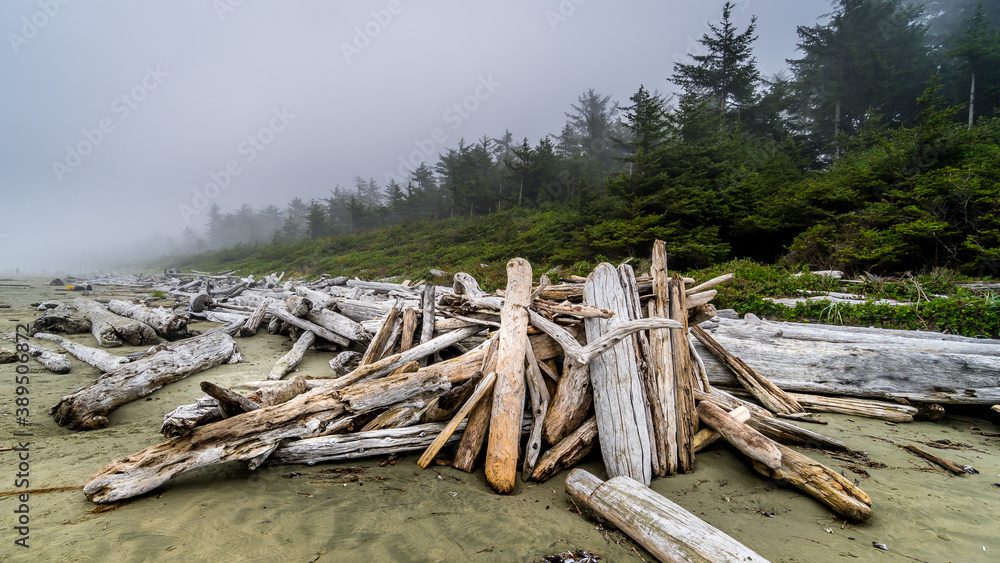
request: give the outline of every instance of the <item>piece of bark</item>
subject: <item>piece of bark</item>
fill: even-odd
[[[575,469],[567,476],[566,491],[616,526],[661,561],[682,563],[705,562],[766,562],[766,559],[724,533],[698,518],[683,508],[632,479],[622,476],[603,481],[581,469]]]
[[[302,360],[307,349],[314,344],[316,337],[312,331],[304,331],[296,341],[291,350],[279,359],[272,368],[267,379],[274,380],[280,379],[292,371]]]
[[[216,400],[223,415],[226,418],[259,409],[261,406],[257,403],[237,393],[209,381],[202,381],[200,385],[201,390]]]
[[[267,310],[271,303],[270,298],[263,298],[257,305],[240,330],[240,335],[244,337],[249,337],[255,335],[267,312]]]
[[[751,461],[755,470],[766,477],[787,482],[817,499],[841,517],[859,521],[868,521],[872,515],[872,503],[870,498],[847,478],[825,466],[781,444],[776,444],[782,456],[782,465],[777,469],[772,469],[757,461]]]
[[[652,436],[655,473],[656,476],[674,475],[677,471],[678,462],[676,396],[675,383],[670,355],[670,332],[665,329],[649,330],[650,360],[648,373],[644,382],[650,402],[650,412],[652,423]],[[653,299],[649,304],[651,317],[669,318],[669,277],[667,267],[667,259],[665,241],[656,240],[653,247],[651,271]]]
[[[487,445],[486,468],[487,482],[493,490],[501,494],[511,494],[514,488],[523,414],[525,389],[524,374],[527,341],[528,309],[532,277],[531,265],[525,260],[516,257],[507,264],[507,275],[506,298],[501,314],[501,326],[498,336],[496,379]]]
[[[91,331],[101,347],[116,347],[126,343],[133,345],[140,345],[157,341],[155,330],[144,323],[123,317],[109,311],[101,304],[90,299],[79,297],[74,300],[74,307],[88,318],[91,323]]]
[[[483,397],[490,393],[497,378],[496,372],[491,372],[480,381],[469,398],[419,458],[417,464],[422,468],[426,468],[451,437],[454,432]]]
[[[928,452],[912,444],[909,444],[902,447],[907,450],[939,466],[956,475],[965,475],[966,471],[960,466],[950,461],[930,452]]]
[[[254,470],[288,439],[314,437],[326,431],[347,413],[363,413],[398,403],[422,404],[450,389],[450,384],[439,375],[417,373],[367,383],[339,391],[322,388],[306,393],[280,405],[263,408],[195,429],[189,435],[176,438],[113,461],[94,475],[84,487],[84,492],[91,501],[98,503],[115,502],[151,491],[174,477],[199,468],[213,466],[229,461],[247,461]]]
[[[774,412],[784,414],[805,412],[804,408],[793,398],[784,391],[749,366],[742,360],[730,353],[702,328],[696,325],[691,328],[692,333],[711,353],[732,371],[742,385],[756,397],[765,407]]]
[[[668,283],[669,300],[668,309],[670,318],[684,324],[683,328],[669,330],[669,342],[671,369],[674,379],[676,428],[677,432],[677,470],[682,473],[693,471],[694,463],[693,438],[697,430],[698,422],[694,396],[694,366],[689,351],[687,339],[687,312],[683,279],[675,273]]]
[[[176,314],[172,311],[161,307],[151,308],[144,305],[120,300],[111,300],[108,304],[108,310],[115,314],[141,322],[151,327],[161,337],[171,340],[182,338],[188,336],[187,324],[188,320],[186,316]]]
[[[0,364],[14,363],[18,361],[19,357],[15,351],[9,350],[5,348],[0,348]]]
[[[730,416],[724,411],[710,402],[702,401],[697,408],[700,420],[717,432],[731,444],[754,461],[758,462],[772,469],[777,469],[781,467],[781,453],[777,448],[777,444],[752,428]]]
[[[561,470],[572,467],[578,463],[592,451],[596,444],[598,433],[596,417],[591,417],[572,432],[544,453],[539,459],[531,476],[534,481],[543,482],[548,480]]]
[[[40,332],[34,335],[35,338],[47,340],[56,344],[63,348],[66,352],[80,360],[96,368],[102,372],[109,372],[130,361],[128,358],[111,354],[103,350],[80,344],[52,334]]]
[[[184,340],[161,345],[151,354],[123,365],[71,394],[63,397],[58,404],[49,410],[58,424],[76,430],[86,430],[102,428],[108,424],[107,415],[117,407],[147,395],[165,385],[226,362],[234,363],[240,359],[236,343],[228,333],[220,330]]]
[[[639,378],[634,345],[630,337],[612,347],[607,353],[592,360],[588,364],[603,458],[608,474],[613,477],[624,474],[648,486],[651,479],[651,453],[650,434],[646,413],[646,400],[642,384]],[[589,318],[584,321],[588,342],[592,342],[614,327],[630,320],[630,309],[619,273],[612,265],[602,262],[590,275],[584,289],[584,302],[588,305],[616,312],[612,319]]]

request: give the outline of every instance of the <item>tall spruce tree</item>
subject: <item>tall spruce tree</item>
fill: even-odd
[[[691,55],[694,63],[675,63],[674,72],[670,80],[684,89],[685,93],[713,99],[720,114],[725,115],[733,110],[738,110],[752,104],[760,77],[752,51],[752,45],[756,39],[756,16],[752,17],[749,26],[741,33],[731,20],[732,10],[736,5],[732,2],[726,2],[723,9],[721,22],[708,24],[711,33],[705,33],[698,41],[708,52],[702,55]]]
[[[961,67],[969,84],[968,93],[968,127],[972,128],[978,110],[982,115],[993,115],[996,111],[996,107],[1000,102],[1000,35],[988,20],[983,2],[980,2],[968,23],[967,27],[957,40],[957,44],[950,54],[958,58],[962,63]]]

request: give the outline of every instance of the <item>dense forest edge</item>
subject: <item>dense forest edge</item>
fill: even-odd
[[[429,268],[473,273],[487,289],[504,285],[504,263],[516,255],[530,260],[537,272],[586,275],[596,263],[634,258],[640,270],[655,239],[666,241],[672,267],[700,279],[734,270],[741,280],[721,292],[718,304],[787,320],[808,320],[940,330],[973,336],[998,336],[1000,301],[993,293],[976,293],[958,286],[963,280],[997,278],[1000,267],[1000,4],[969,1],[839,0],[826,23],[797,28],[799,58],[788,60],[790,76],[761,77],[753,53],[757,17],[741,30],[731,19],[736,5],[728,1],[687,62],[676,62],[668,79],[680,92],[666,97],[641,85],[626,106],[589,89],[572,104],[562,131],[534,142],[515,140],[511,131],[448,148],[436,164],[422,162],[418,151],[381,181],[358,175],[352,188],[334,187],[328,197],[255,210],[248,205],[227,213],[214,204],[204,212],[204,231],[186,228],[176,252],[160,266],[255,273],[279,272],[427,279]],[[817,276],[788,277],[791,272],[836,268],[864,281],[848,289],[872,298],[892,297],[917,303],[916,307],[838,306],[816,302],[790,309],[760,299],[764,296],[801,296],[801,291],[846,289]]]

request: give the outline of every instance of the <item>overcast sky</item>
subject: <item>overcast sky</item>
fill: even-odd
[[[355,175],[374,178],[381,184],[407,160],[437,161],[437,151],[456,146],[460,138],[498,137],[507,129],[532,142],[560,131],[571,105],[588,87],[625,104],[640,85],[666,92],[674,60],[686,60],[709,21],[720,18],[722,2],[567,0],[471,2],[268,0],[150,0],[140,1],[4,0],[0,5],[0,28],[6,39],[0,53],[0,274],[15,268],[72,272],[100,267],[100,259],[143,244],[153,260],[163,251],[148,241],[178,235],[187,224],[200,231],[211,202],[230,212],[242,204],[284,206],[292,197],[324,198],[336,184],[349,188]],[[738,3],[733,16],[742,29],[756,13],[759,37],[755,53],[762,73],[769,76],[786,69],[785,58],[795,57],[796,25],[812,25],[831,10],[830,0],[745,0]]]

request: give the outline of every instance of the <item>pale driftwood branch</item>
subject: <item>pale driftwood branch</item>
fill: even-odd
[[[350,344],[349,340],[335,333],[328,329],[302,318],[296,317],[290,314],[282,302],[272,303],[268,310],[273,317],[305,331],[311,331],[317,336],[335,344],[346,347]]]
[[[3,337],[7,341],[18,344],[25,344],[29,347],[28,354],[50,371],[57,374],[63,374],[71,372],[71,364],[68,358],[65,354],[60,354],[50,349],[43,346],[39,346],[25,339],[23,335],[19,336],[14,333],[8,333]]]
[[[672,367],[669,331],[664,329],[653,329],[649,331],[650,355],[648,375],[644,382],[647,394],[650,399],[650,412],[653,434],[654,473],[659,477],[677,473],[678,461],[676,400],[675,382]],[[667,259],[665,241],[655,240],[653,249],[651,270],[653,298],[648,305],[650,318],[669,318],[669,277],[667,267]]]
[[[704,423],[717,432],[731,444],[753,460],[759,462],[772,469],[778,469],[781,465],[781,454],[775,443],[750,427],[730,416],[724,411],[710,402],[704,401],[697,406],[699,418]]]
[[[41,332],[34,334],[34,337],[52,342],[58,345],[71,355],[103,372],[109,372],[130,361],[128,358],[111,354],[103,350],[80,344],[58,336],[51,334]]]
[[[290,351],[280,358],[273,367],[268,375],[268,379],[273,380],[280,379],[293,370],[302,360],[307,349],[314,344],[316,337],[312,331],[304,331],[299,337]]]
[[[734,273],[729,273],[717,277],[695,286],[685,291],[686,295],[688,296],[713,289],[736,278]]]
[[[492,389],[497,377],[495,372],[491,372],[481,380],[467,401],[447,424],[419,458],[416,464],[422,468],[426,468],[444,445],[450,440],[452,435],[472,410]]]

